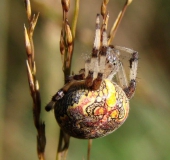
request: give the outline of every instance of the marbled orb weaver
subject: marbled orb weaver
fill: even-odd
[[[117,46],[110,45],[111,35],[107,36],[108,13],[101,13],[104,22],[100,23],[100,14],[97,14],[96,23],[94,43],[91,56],[90,58],[86,59],[85,64],[85,68],[80,70],[79,74],[70,76],[66,84],[54,95],[49,103],[46,107],[47,112],[53,108],[54,108],[55,117],[58,123],[62,130],[71,136],[76,138],[85,139],[92,139],[105,136],[113,132],[123,124],[127,118],[129,111],[129,101],[134,94],[136,87],[136,81],[138,62],[138,52],[128,48]],[[120,60],[121,55],[121,50],[132,56],[129,61],[130,65],[129,84],[121,61]],[[119,15],[116,21],[117,27],[122,17]],[[119,83],[116,84],[113,79],[116,75]],[[127,1],[125,5],[126,6],[132,1]],[[124,7],[120,14],[124,14]],[[113,29],[116,30],[116,27]]]

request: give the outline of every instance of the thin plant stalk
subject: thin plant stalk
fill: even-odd
[[[123,8],[118,15],[115,22],[112,27],[108,38],[108,44],[112,44],[110,43],[112,42],[114,38],[119,25],[121,21],[128,6],[131,4],[132,0],[126,0],[126,1]]]
[[[41,110],[41,101],[39,87],[39,83],[36,77],[36,65],[34,57],[34,50],[33,35],[36,24],[38,20],[39,14],[40,13],[32,15],[30,0],[25,0],[25,5],[28,22],[29,26],[28,29],[24,24],[24,29],[25,43],[27,58],[26,63],[28,80],[30,91],[33,102],[33,112],[34,124],[36,128],[37,132],[37,152],[39,160],[45,160],[45,156],[44,154],[46,143],[45,130],[45,126],[44,122],[42,122],[40,118]]]
[[[77,22],[79,11],[79,0],[76,0],[75,4],[75,8],[72,25],[72,30],[69,24],[67,15],[70,7],[70,0],[61,0],[62,7],[63,13],[63,21],[61,33],[60,40],[60,51],[63,64],[64,80],[66,84],[67,82],[67,76],[69,76],[71,72],[71,66],[72,58],[74,47],[74,38],[75,40]],[[70,136],[60,129],[59,141],[57,153],[56,158],[56,160],[66,160],[69,145],[70,137]]]
[[[88,142],[88,147],[87,160],[90,160],[91,151],[92,143],[92,139],[89,139]]]
[[[74,41],[76,33],[77,22],[79,11],[79,5],[80,1],[79,3],[80,0],[75,0],[75,7],[73,20],[72,25],[72,29],[73,41]]]

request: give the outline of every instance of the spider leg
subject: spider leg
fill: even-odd
[[[72,80],[83,80],[85,77],[85,69],[81,69],[79,72],[79,74],[74,74],[70,76],[66,77],[66,83],[70,82]]]
[[[69,89],[70,87],[78,85],[82,85],[86,82],[84,80],[85,74],[85,70],[83,69],[82,68],[79,72],[79,74],[73,75],[68,77],[67,79],[67,83],[52,97],[51,101],[47,104],[45,108],[47,112],[48,111],[49,111],[53,109],[56,101],[62,98]]]
[[[102,44],[100,52],[100,58],[97,77],[93,82],[93,84],[92,88],[95,90],[99,89],[100,86],[103,78],[105,67],[106,63],[106,59],[107,47],[108,46],[107,43],[107,38],[106,25],[103,25],[103,29],[101,38],[102,40]]]
[[[93,49],[92,51],[92,55],[91,59],[86,61],[85,64],[86,78],[85,83],[87,87],[92,87],[92,89],[95,89],[95,84],[93,83],[93,79],[97,77],[98,77],[98,81],[100,78],[98,74],[99,63],[98,62],[98,57],[100,46],[101,37],[100,22],[100,16],[101,15],[97,14],[96,21],[96,27],[95,36]]]
[[[100,86],[103,78],[104,76],[103,77],[104,73],[106,64],[106,55],[108,47],[107,38],[106,26],[107,27],[104,23],[103,25],[103,29],[101,38],[102,42],[102,44],[101,49],[99,53],[100,53],[99,66],[97,77],[93,82],[92,88],[95,90],[99,89]]]
[[[133,97],[136,87],[136,78],[137,74],[138,60],[138,52],[135,51],[131,49],[125,47],[115,46],[116,49],[124,51],[131,54],[131,57],[129,61],[130,65],[130,77],[129,75],[130,80],[129,85],[128,85],[126,77],[125,72],[121,63],[120,61],[119,65],[119,71],[117,73],[118,78],[123,89],[129,99]]]
[[[65,86],[61,88],[52,98],[50,102],[46,105],[45,110],[48,111],[52,110],[54,108],[55,102],[62,98],[69,89],[70,88],[74,86],[84,85],[85,84],[85,80],[79,80],[81,79],[77,80],[73,79],[71,80],[69,80],[71,81],[67,83],[64,85]],[[81,75],[77,75],[75,76],[79,76],[80,79]]]

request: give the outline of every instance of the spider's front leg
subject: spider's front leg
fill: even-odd
[[[71,76],[70,75],[67,79],[68,82],[58,91],[57,92],[52,98],[50,102],[46,105],[45,110],[48,111],[52,110],[54,107],[56,101],[62,98],[69,89],[70,88],[73,86],[84,85],[85,83],[84,78],[85,74],[83,69],[81,69],[79,74]]]
[[[101,37],[100,20],[100,16],[101,15],[97,14],[96,21],[96,29],[95,33],[94,46],[93,46],[91,59],[86,61],[85,64],[86,77],[85,84],[88,88],[90,88],[94,89],[98,88],[98,83],[100,86],[102,75],[103,74],[98,74],[99,64],[99,58],[98,58],[100,47]]]
[[[106,65],[106,55],[108,47],[107,34],[106,29],[107,25],[107,21],[106,23],[104,18],[103,20],[103,24],[101,29],[100,26],[100,16],[101,15],[97,14],[96,23],[96,28],[95,35],[94,44],[92,52],[92,56],[90,60],[86,61],[85,65],[85,69],[87,77],[86,76],[85,84],[87,87],[92,89],[93,90],[98,90],[104,77],[104,73]]]
[[[130,65],[130,80],[129,85],[126,78],[126,75],[121,62],[119,64],[119,69],[117,73],[118,80],[120,81],[120,84],[126,94],[127,98],[131,99],[133,97],[136,87],[136,80],[138,64],[138,52],[128,48],[119,46],[115,46],[115,49],[121,50],[131,54],[131,57],[129,61]]]

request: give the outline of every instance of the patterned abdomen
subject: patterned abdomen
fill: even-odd
[[[83,86],[79,86],[70,88],[69,90],[63,98],[56,102],[54,109],[55,111],[55,116],[58,123],[63,130],[71,136],[78,138],[85,139],[91,139],[105,136],[111,133],[121,126],[126,119],[128,115],[129,109],[129,101],[126,96],[124,92],[117,84],[113,83],[108,80],[104,80],[100,86],[99,90],[93,91],[88,89]]]

